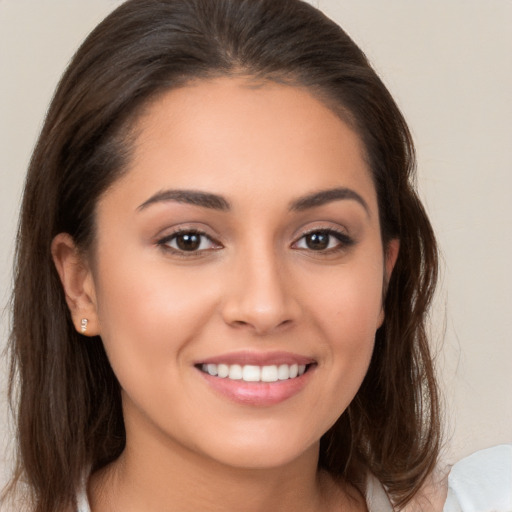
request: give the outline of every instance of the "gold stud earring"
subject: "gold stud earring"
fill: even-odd
[[[89,319],[83,318],[82,317],[81,323],[81,327],[80,329],[82,334],[85,334],[86,330],[87,330],[88,320]]]

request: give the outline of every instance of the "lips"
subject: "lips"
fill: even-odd
[[[274,405],[290,398],[301,391],[308,381],[316,362],[311,358],[289,353],[249,353],[245,352],[231,354],[215,357],[199,362],[195,366],[206,381],[215,391],[233,401],[247,405],[257,405],[261,406]]]

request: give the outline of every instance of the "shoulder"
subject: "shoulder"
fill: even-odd
[[[462,459],[450,468],[435,471],[428,479],[413,500],[407,504],[401,512],[512,512],[512,444],[497,446],[476,452],[469,456]],[[374,477],[370,477],[367,482],[366,495],[369,512],[380,512],[393,510],[386,497],[383,487]]]
[[[453,466],[448,477],[448,495],[443,512],[512,512],[512,444],[497,446],[476,452],[460,461]]]

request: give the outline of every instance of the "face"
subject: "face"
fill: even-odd
[[[343,121],[303,89],[268,83],[258,85],[239,79],[217,79],[170,91],[151,105],[138,123],[135,150],[128,170],[101,198],[97,207],[97,241],[89,273],[94,328],[102,337],[111,365],[121,384],[128,444],[137,442],[184,448],[197,455],[238,467],[268,467],[288,463],[312,448],[352,401],[368,369],[376,330],[383,320],[382,303],[383,282],[393,263],[383,255],[375,190],[358,137]]]

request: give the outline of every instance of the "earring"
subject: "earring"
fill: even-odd
[[[81,323],[81,327],[80,329],[82,334],[85,334],[86,330],[87,330],[88,320],[89,319],[83,318],[82,317]]]

